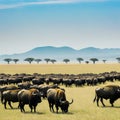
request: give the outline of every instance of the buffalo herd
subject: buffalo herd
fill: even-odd
[[[24,107],[25,105],[29,105],[30,110],[36,112],[36,108],[38,104],[42,102],[42,100],[47,99],[49,107],[51,112],[55,112],[54,109],[54,105],[56,109],[56,113],[58,113],[59,108],[61,109],[62,113],[64,113],[68,112],[69,105],[73,103],[73,98],[70,103],[66,98],[66,94],[65,89],[60,87],[61,86],[69,87],[73,86],[77,87],[88,86],[94,86],[99,84],[103,84],[108,81],[113,82],[117,80],[120,81],[120,73],[115,71],[111,71],[113,72],[107,72],[96,74],[91,73],[81,74],[76,74],[78,75],[72,74],[37,74],[39,73],[29,74],[24,73],[18,74],[12,74],[14,75],[1,73],[0,76],[0,94],[1,102],[4,106],[5,109],[7,109],[7,104],[9,105],[11,109],[13,108],[11,102],[17,102],[18,104],[18,108],[19,108],[21,112],[25,112],[25,108]],[[97,101],[97,106],[99,106],[99,99],[104,107],[106,105],[103,103],[103,99],[109,99],[110,101],[111,106],[113,106],[114,101],[120,98],[120,86],[116,85],[106,85],[108,86],[100,87],[95,89],[95,97],[93,101],[93,102]]]

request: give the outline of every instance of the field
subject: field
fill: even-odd
[[[114,64],[15,64],[17,65],[13,64],[8,64],[10,65],[5,64],[1,64],[0,67],[0,73],[14,74],[17,73],[31,73],[29,74],[38,73],[44,74],[55,73],[72,74],[89,73],[100,73],[105,72],[116,71],[120,72],[120,64],[116,64],[118,63]]]
[[[101,103],[100,102],[100,107],[97,107],[96,103],[93,103],[93,100],[95,95],[94,91],[98,86],[92,86],[76,87],[74,86],[66,88],[63,86],[60,87],[64,87],[66,91],[66,95],[68,100],[69,100],[70,102],[73,97],[74,101],[71,105],[67,114],[62,114],[60,111],[58,114],[49,112],[49,109],[47,100],[42,100],[42,104],[41,102],[37,107],[37,113],[31,113],[29,107],[27,106],[25,106],[26,113],[21,113],[19,109],[17,109],[17,104],[15,103],[12,104],[15,109],[12,110],[8,108],[6,111],[1,103],[0,104],[0,120],[40,120],[38,119],[45,120],[92,120],[119,120],[120,116],[120,100],[118,100],[114,103],[115,107],[111,107],[109,103],[109,101],[104,100],[105,103],[107,107],[102,107]],[[85,65],[87,64],[80,64],[82,65],[77,64],[73,64],[63,65],[65,64],[59,65],[55,64],[55,65],[50,64],[50,65],[43,64],[37,65],[22,65],[18,64],[20,65],[0,65],[0,73],[8,73],[12,74],[19,73],[43,73],[41,74],[50,73],[64,73],[75,74],[92,72],[93,73],[99,73],[103,72],[116,71],[120,72],[120,64],[94,64],[96,65],[91,64]],[[113,83],[108,82],[105,84],[120,84],[120,82],[117,81]],[[104,85],[99,85],[99,86],[103,86]]]

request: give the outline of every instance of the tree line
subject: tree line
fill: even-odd
[[[30,64],[33,62],[36,62],[38,64],[43,60],[38,58],[39,59],[37,59],[30,57],[26,58],[23,60],[27,62]],[[5,58],[4,61],[8,63],[9,65],[11,61],[12,62],[13,61],[16,65],[19,61],[19,59],[17,59]],[[85,61],[86,65],[87,63],[88,65],[91,60],[94,65],[98,60],[99,62],[99,59],[95,58],[91,58],[89,60]],[[44,61],[48,64],[50,61],[53,65],[56,61],[57,63],[57,60],[48,58],[45,58]],[[62,62],[66,63],[66,64],[70,62],[70,59],[66,58],[62,60],[64,61]],[[80,64],[83,60],[84,62],[84,59],[79,57],[80,58],[76,58],[76,59]],[[119,62],[117,63],[120,63],[120,57],[119,57],[115,59]],[[102,59],[103,63],[106,63],[107,60],[103,59],[103,61]]]

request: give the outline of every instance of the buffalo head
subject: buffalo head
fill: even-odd
[[[38,103],[42,102],[41,97],[42,96],[40,92],[32,92],[32,99],[34,100]]]
[[[67,113],[68,111],[69,105],[73,103],[73,98],[71,102],[70,102],[66,100],[67,101],[61,101],[60,99],[60,107],[62,111],[62,112]]]

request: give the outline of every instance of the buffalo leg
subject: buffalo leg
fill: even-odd
[[[51,112],[51,103],[49,103],[49,108]]]
[[[99,97],[97,97],[97,106],[99,106]]]
[[[20,101],[19,103],[19,107],[22,113],[22,105]]]
[[[34,112],[36,112],[36,106],[34,106]]]
[[[54,107],[53,109],[54,104],[51,104],[52,110],[54,113]]]
[[[5,100],[3,104],[4,104],[4,108],[7,109],[6,107],[7,101]]]
[[[56,113],[58,113],[58,109],[59,109],[57,104],[56,107]]]
[[[51,112],[51,103],[49,103],[49,108]]]
[[[25,112],[24,105],[22,105],[22,109],[24,113]]]
[[[49,102],[49,107],[51,112],[54,112],[53,105],[55,105]]]
[[[105,104],[103,102],[103,98],[100,99],[100,100],[103,106],[105,107]]]
[[[10,101],[8,101],[8,103],[11,108],[12,110],[13,108]]]
[[[29,104],[29,106],[31,110],[31,113],[33,108],[32,105]]]
[[[113,103],[115,102],[111,99],[110,98],[110,103],[112,107],[114,106]]]
[[[25,112],[24,108],[24,104],[20,103],[19,105],[21,112]]]

